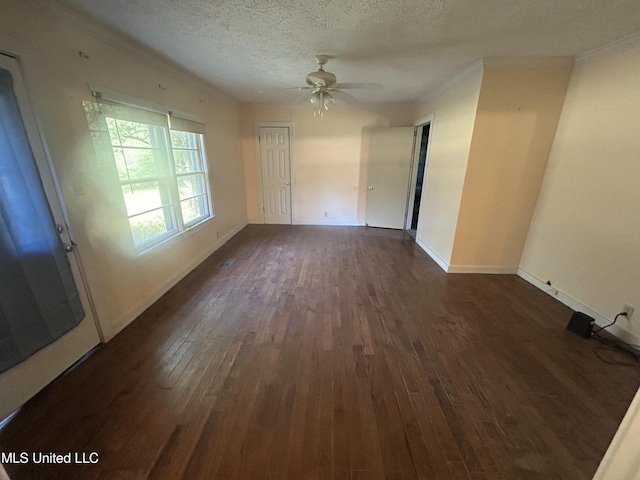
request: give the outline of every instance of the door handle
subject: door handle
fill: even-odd
[[[290,182],[289,181],[285,181],[285,185],[290,185]]]
[[[368,186],[368,190],[372,190],[375,188],[372,186]]]

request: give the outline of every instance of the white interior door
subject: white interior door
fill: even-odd
[[[87,292],[83,283],[75,250],[67,254],[85,315],[80,323],[54,342],[46,346],[21,363],[0,374],[0,419],[5,417],[44,387],[100,342],[98,330],[90,309]],[[53,172],[50,166],[35,118],[29,103],[17,60],[0,53],[0,67],[10,72],[13,82],[14,91],[32,152],[35,158],[43,189],[50,206],[54,221],[59,227],[62,242],[68,245],[73,245],[67,228],[63,212],[62,200],[58,196]]]
[[[404,229],[405,225],[414,137],[414,127],[392,127],[388,128],[375,128],[368,131],[366,136],[367,146],[368,182],[367,189],[366,220],[367,226],[400,229]]]
[[[259,136],[263,198],[264,220],[265,224],[292,224],[291,199],[290,147],[289,127],[260,127]]]

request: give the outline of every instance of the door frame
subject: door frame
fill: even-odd
[[[412,218],[411,212],[413,211],[415,196],[415,190],[417,183],[418,168],[421,140],[424,126],[429,125],[430,127],[429,136],[427,144],[427,148],[425,154],[425,165],[423,173],[422,184],[424,189],[427,174],[427,170],[433,133],[433,126],[434,114],[419,119],[414,125],[416,129],[416,134],[414,138],[414,145],[413,154],[410,177],[410,182],[407,201],[407,209],[405,219],[405,230],[410,230]],[[420,228],[421,218],[419,214],[416,230],[416,238],[417,232]]]
[[[295,178],[293,138],[294,138],[294,126],[293,122],[280,122],[273,121],[269,122],[254,122],[254,134],[255,156],[259,203],[259,210],[261,214],[262,223],[265,224],[264,197],[261,155],[261,146],[259,138],[260,132],[260,128],[288,128],[289,132],[289,158],[291,197],[291,225],[297,225],[296,216],[295,188],[296,184]]]
[[[2,384],[19,386],[2,400],[0,407],[0,420],[8,416],[97,346],[105,341],[104,334],[96,313],[77,245],[69,255],[74,257],[70,264],[77,290],[85,311],[85,316],[78,325],[53,342],[45,346],[20,363],[1,373]],[[60,234],[62,241],[74,245],[75,240],[64,198],[40,119],[32,99],[23,60],[20,56],[2,49],[0,53],[11,61],[15,61],[15,70],[19,78],[14,77],[14,90],[27,136],[36,164],[36,169],[41,180],[43,190],[50,206],[54,221],[63,224],[63,230]],[[76,341],[93,342],[87,335],[89,326],[85,322],[90,322],[96,330],[96,343],[88,350],[77,356],[80,350],[67,348]],[[56,357],[55,363],[50,361],[47,356]]]

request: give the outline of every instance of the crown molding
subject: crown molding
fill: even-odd
[[[573,65],[575,58],[574,56],[524,56],[520,57],[516,56],[497,56],[495,57],[484,57],[482,61],[485,67],[544,67],[565,66],[569,66]]]
[[[457,83],[467,78],[473,74],[484,69],[483,61],[481,59],[474,62],[469,66],[444,83],[427,92],[418,102],[418,105],[421,105],[440,95]]]
[[[635,33],[586,52],[576,57],[575,64],[583,64],[588,63],[602,57],[609,56],[624,50],[635,47],[640,46],[640,31]]]

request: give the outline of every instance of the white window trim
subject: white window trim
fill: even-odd
[[[136,245],[133,237],[133,233],[130,229],[131,248],[136,257],[143,257],[155,251],[160,247],[188,238],[203,228],[215,218],[215,212],[213,202],[209,172],[209,161],[205,145],[205,137],[203,133],[199,138],[198,151],[202,160],[203,170],[194,173],[203,173],[206,195],[206,203],[209,215],[204,217],[198,217],[187,223],[182,220],[181,201],[178,191],[176,196],[177,202],[173,207],[174,220],[179,220],[175,217],[180,216],[180,221],[175,221],[177,227]],[[144,109],[153,112],[178,117],[206,125],[202,118],[183,111],[153,103],[136,97],[120,93],[98,85],[91,88],[92,92],[99,92],[102,99],[139,109]],[[171,178],[175,180],[182,175],[190,175],[191,173],[180,174],[176,173],[170,134],[171,126],[167,125],[165,140],[171,174]],[[123,202],[125,209],[124,213],[128,221],[130,217]]]

